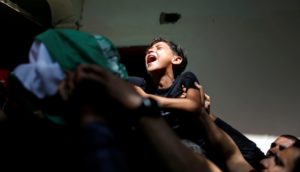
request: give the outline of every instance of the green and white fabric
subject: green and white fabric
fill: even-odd
[[[60,82],[65,78],[65,74],[58,63],[53,61],[47,49],[44,44],[38,41],[35,41],[32,46],[30,50],[29,57],[29,63],[20,65],[12,72],[21,82],[26,89],[30,91],[39,98],[43,98],[47,96],[53,96],[57,91],[57,87]]]
[[[94,35],[84,32],[68,29],[50,29],[45,32],[37,36],[31,47],[29,54],[29,63],[20,65],[16,67],[13,73],[21,82],[25,88],[41,99],[47,96],[51,96],[57,93],[58,85],[65,77],[64,71],[69,70],[74,71],[79,64],[97,64],[105,68],[110,70],[121,77],[127,80],[128,76],[125,66],[119,62],[120,58],[117,50],[110,40],[103,36],[99,35]]]

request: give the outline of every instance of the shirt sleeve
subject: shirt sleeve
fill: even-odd
[[[187,89],[191,88],[195,88],[196,90],[195,82],[199,83],[199,81],[195,74],[189,71],[184,73],[183,73],[181,77],[182,77],[182,85],[186,87]]]

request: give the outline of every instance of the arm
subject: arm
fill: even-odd
[[[139,126],[142,130],[153,147],[159,157],[162,161],[168,168],[171,172],[195,172],[199,171],[204,172],[221,172],[221,170],[214,164],[203,156],[194,153],[183,145],[172,130],[162,118],[155,118],[146,116],[142,116],[138,121]]]
[[[260,161],[265,158],[265,156],[263,152],[257,147],[255,143],[247,138],[247,137],[237,130],[221,119],[214,115],[210,113],[210,109],[211,99],[206,93],[203,92],[201,93],[205,95],[200,97],[205,98],[201,101],[205,103],[203,105],[206,111],[209,115],[209,116],[218,127],[222,130],[232,139],[239,149],[243,156],[250,165],[256,169],[262,168],[261,167]],[[195,84],[199,89],[199,85]],[[203,91],[202,87],[199,91]]]
[[[244,158],[239,149],[232,139],[223,131],[219,128],[216,125],[212,120],[209,114],[203,109],[202,109],[198,118],[206,133],[210,144],[216,151],[224,160],[229,171],[232,172],[237,172],[241,171],[242,172],[249,171],[253,170],[253,168]]]
[[[187,90],[185,94],[185,98],[169,98],[151,94],[145,93],[140,87],[136,86],[134,86],[137,92],[144,97],[152,98],[156,100],[160,105],[160,106],[164,108],[177,109],[186,111],[193,112],[198,108],[199,104],[201,104],[201,100],[199,97],[199,91],[196,89],[191,88]]]
[[[203,107],[203,105],[199,105],[200,109],[198,111],[199,114],[198,117],[200,123],[207,136],[208,140],[212,148],[215,149],[219,156],[221,156],[225,162],[228,169],[228,171],[233,172],[244,171],[242,172],[254,170],[253,169],[253,168],[244,158],[239,149],[232,139],[222,130],[217,126],[214,122],[215,117],[213,115],[209,115],[205,109],[201,107]],[[201,99],[205,99],[204,96],[205,95],[203,89],[200,85],[197,84],[195,85],[199,88],[200,94]]]
[[[237,130],[221,119],[216,117],[213,118],[214,123],[228,135],[235,143],[238,147],[243,156],[247,161],[250,164],[256,169],[262,168],[261,167],[260,161],[266,157],[262,151],[257,146],[253,141],[249,139],[242,133]],[[209,115],[212,116],[212,114]]]

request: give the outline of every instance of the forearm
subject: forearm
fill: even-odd
[[[209,116],[209,115],[205,113],[206,114],[202,114],[198,117],[202,127],[203,127],[204,131],[206,134],[209,142],[212,147],[217,150],[224,159],[228,158],[228,156],[233,154],[235,151],[235,147],[234,143],[232,143],[231,139],[227,137],[227,136],[222,130],[217,127]]]
[[[150,144],[152,145],[163,162],[172,172],[184,172],[182,171],[191,172],[199,171],[204,172],[214,172],[221,171],[217,167],[208,160],[202,156],[198,157],[191,151],[184,146],[177,137],[171,129],[165,122],[162,118],[141,117],[138,122],[140,127],[149,140]]]
[[[214,150],[219,153],[218,155],[223,158],[227,165],[228,170],[233,172],[238,171],[249,171],[253,169],[246,161],[243,157],[237,146],[231,138],[222,130],[214,123],[213,118],[209,115],[207,114],[205,110],[202,110],[201,114],[199,117],[199,119],[203,128],[207,134],[207,137],[210,144]]]
[[[195,101],[191,99],[185,98],[170,98],[158,96],[156,95],[148,94],[148,97],[155,99],[160,105],[161,107],[165,108],[176,109],[190,112],[194,112],[198,107],[198,102]]]

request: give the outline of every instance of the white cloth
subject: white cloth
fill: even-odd
[[[57,93],[59,83],[64,80],[65,76],[64,72],[61,68],[57,62],[53,62],[51,57],[47,49],[44,44],[36,40],[32,45],[29,54],[29,64],[22,64],[16,67],[13,72],[16,77],[20,80],[25,88],[30,91],[36,96],[41,99],[47,96],[51,96]]]

